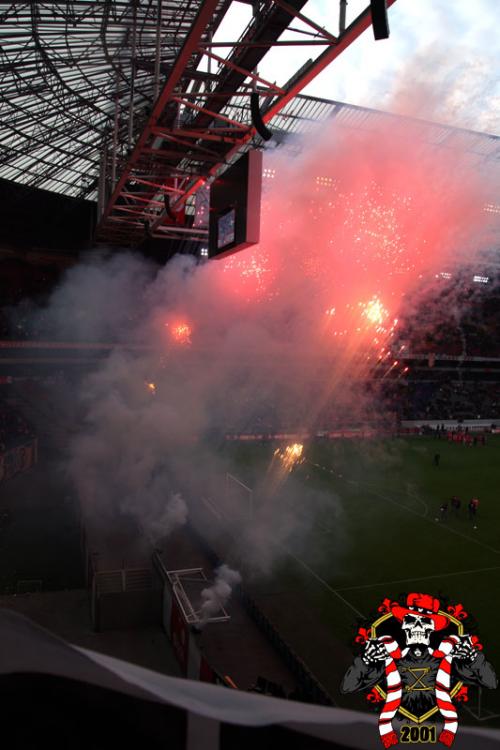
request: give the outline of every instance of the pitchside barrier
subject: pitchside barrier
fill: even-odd
[[[304,663],[285,640],[281,636],[276,628],[262,612],[253,599],[240,587],[239,597],[247,612],[283,659],[295,678],[301,689],[300,700],[326,706],[334,706],[332,698],[308,669]]]
[[[468,428],[469,431],[496,431],[498,419],[490,418],[491,419],[459,420],[404,420],[400,423],[402,428],[411,428],[416,429],[426,427],[433,429],[441,428],[443,425],[445,430],[455,430]]]
[[[94,630],[98,632],[148,626],[159,622],[161,607],[161,583],[152,567],[149,548],[133,559],[121,559],[121,552],[130,545],[130,536],[125,536],[122,529],[121,534],[115,522],[113,527],[118,535],[101,534],[92,521],[84,516],[81,521],[80,545],[84,566],[86,587],[89,593],[91,622]]]
[[[331,431],[323,431],[316,433],[261,433],[229,434],[225,435],[225,440],[236,442],[271,442],[275,441],[300,442],[314,440],[329,440],[343,438],[368,438],[382,436],[382,435],[389,436],[395,434],[395,431],[385,430],[378,430],[374,428],[354,428]]]
[[[76,647],[53,637],[33,622],[10,610],[4,609],[0,611],[0,636],[3,648],[0,670],[4,692],[2,696],[5,715],[12,720],[3,722],[2,735],[5,747],[40,746],[41,738],[60,748],[76,723],[81,722],[83,706],[85,711],[85,736],[90,738],[87,744],[104,746],[106,737],[113,737],[115,746],[165,747],[171,750],[224,750],[235,748],[268,748],[283,747],[298,750],[355,748],[359,750],[381,748],[376,715],[302,703],[237,691],[230,693],[215,686],[160,674],[95,651]],[[455,742],[457,750],[497,750],[500,744],[500,730],[461,726]],[[64,706],[64,714],[60,719],[62,730],[54,737],[53,706]],[[26,733],[23,726],[29,702],[31,721]],[[427,743],[420,743],[419,748],[438,747]],[[19,742],[20,731],[30,742]]]
[[[280,655],[294,677],[299,688],[300,701],[330,706],[334,705],[332,698],[308,669],[301,659],[281,636],[278,631],[262,612],[258,606],[244,590],[240,584],[233,587],[233,594],[237,596],[250,617]],[[164,585],[164,593],[163,626],[173,646],[178,660],[184,673],[190,678],[227,685],[227,678],[220,676],[199,652],[197,638],[183,618],[179,617],[180,608],[176,602],[170,585]],[[214,550],[191,524],[188,528],[205,552],[213,568],[219,567],[222,562]],[[168,581],[163,563],[156,551],[153,558],[155,565],[164,579]]]
[[[159,553],[155,550],[153,554],[153,563],[163,583],[162,612],[162,625],[172,646],[177,660],[184,676],[190,679],[229,686],[230,682],[213,668],[201,652],[198,642],[198,636],[187,621],[178,598],[175,594],[173,585]]]
[[[227,433],[224,440],[240,442],[268,442],[277,441],[298,442],[312,440],[331,440],[343,438],[366,438],[400,436],[412,434],[419,434],[423,428],[436,429],[444,424],[445,430],[454,431],[468,429],[467,431],[500,433],[500,420],[490,419],[466,420],[403,420],[399,426],[387,429],[368,426],[338,429],[329,431],[284,433]]]

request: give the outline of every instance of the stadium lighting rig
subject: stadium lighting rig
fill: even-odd
[[[99,215],[97,238],[110,243],[137,243],[145,238],[190,239],[210,246],[207,227],[195,226],[186,216],[186,210],[201,187],[211,183],[252,145],[259,146],[272,135],[274,117],[321,72],[372,25],[375,39],[388,37],[387,10],[396,0],[372,0],[358,17],[345,28],[345,3],[340,2],[339,34],[331,33],[303,12],[306,0],[272,0],[250,3],[254,10],[252,20],[237,40],[213,39],[232,1],[204,0],[199,2],[197,15],[184,33],[172,39],[171,49],[177,49],[175,59],[163,60],[161,38],[166,17],[162,15],[159,1],[157,54],[148,62],[157,73],[154,102],[150,113],[132,147],[132,128],[124,125],[124,108],[117,93],[113,123],[101,162],[98,197]],[[258,75],[258,66],[271,49],[282,46],[300,46],[319,47],[319,54],[303,66],[281,87]],[[295,38],[281,38],[293,21],[298,21],[309,30]],[[137,26],[131,18],[131,44],[137,44]],[[183,2],[171,4],[165,14],[182,11]],[[234,251],[248,243],[234,241],[229,250]],[[123,150],[125,130],[130,149]],[[158,85],[164,72],[164,86]]]

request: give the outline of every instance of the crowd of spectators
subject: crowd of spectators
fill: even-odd
[[[37,337],[39,333],[39,315],[33,315],[33,311],[37,305],[44,305],[62,273],[56,264],[48,261],[42,262],[29,262],[13,256],[0,257],[0,298],[1,302],[0,313],[0,338],[10,340],[24,340]]]
[[[489,270],[487,276],[473,275],[472,269],[466,269],[447,280],[439,279],[433,284],[427,286],[425,292],[416,293],[416,298],[408,316],[400,321],[399,334],[408,344],[409,351],[414,354],[430,354],[463,357],[500,357],[500,337],[499,333],[500,313],[500,277],[497,270]],[[473,281],[474,278],[485,281]]]
[[[451,420],[483,419],[500,420],[500,407],[499,386],[497,382],[478,381],[464,382],[450,380],[446,382],[432,381],[417,382],[408,382],[404,389],[393,395],[392,400],[392,405],[396,410],[400,419],[413,420]]]
[[[219,427],[221,431],[236,434],[266,434],[312,432],[317,433],[356,428],[367,428],[390,432],[395,431],[403,420],[435,421],[488,420],[492,423],[500,423],[500,389],[497,381],[462,381],[450,378],[450,372],[445,372],[443,378],[420,380],[405,380],[399,379],[361,382],[343,402],[337,394],[319,404],[318,397],[326,388],[320,389],[298,408],[287,408],[267,400],[257,403],[246,414],[242,420],[237,409],[232,416],[229,410],[221,420]],[[453,375],[458,378],[458,370]]]
[[[43,313],[34,314],[34,309],[29,301],[25,301],[16,306],[0,309],[0,339],[11,341],[19,341],[56,338],[52,332],[45,330],[43,326],[44,322]]]
[[[25,418],[18,412],[9,405],[0,400],[0,453],[3,453],[34,437],[33,430]]]
[[[409,347],[412,354],[433,354],[438,358],[440,354],[455,357],[469,357],[500,358],[500,342],[498,334],[498,325],[492,320],[483,319],[482,321],[470,321],[457,324],[455,320],[443,320],[433,326],[431,330],[412,331],[408,338],[410,342]]]

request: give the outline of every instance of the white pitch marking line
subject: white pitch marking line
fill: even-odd
[[[425,521],[434,525],[436,523],[432,519],[409,507],[400,503],[389,496],[383,494],[367,488],[367,492],[389,502],[407,512],[415,515]],[[442,529],[461,537],[468,541],[487,549],[496,554],[500,554],[500,550],[497,549],[481,541],[450,527],[447,525],[441,525]],[[343,481],[353,484],[361,485],[361,482],[357,482],[353,480],[344,479]]]
[[[363,484],[372,494],[378,494],[378,496],[385,499],[401,508],[421,517],[425,517],[428,513],[428,505],[420,497],[413,492],[406,491],[407,497],[420,503],[425,509],[424,513],[421,513],[414,509],[400,502],[385,494],[379,494],[378,491],[380,488],[376,483],[362,482],[358,481],[344,480],[357,485]],[[381,489],[385,489],[387,485],[382,485]],[[369,489],[374,488],[376,489]]]
[[[427,580],[444,578],[470,574],[487,572],[500,570],[500,566],[461,571],[453,573],[435,574],[427,576],[423,576],[376,583],[359,585],[350,587],[343,587],[335,590],[336,592],[343,591],[349,591],[362,589],[373,588],[380,586],[385,586],[403,583],[417,582]]]
[[[363,613],[362,613],[347,601],[339,592],[334,589],[322,578],[304,562],[299,558],[297,557],[284,547],[284,548],[291,557],[305,569],[328,590],[337,597],[347,606],[359,616],[364,617]]]
[[[337,477],[346,483],[359,487],[362,485],[366,486],[368,492],[388,501],[404,510],[408,511],[421,518],[425,518],[428,511],[428,505],[419,497],[417,497],[408,493],[408,496],[419,501],[425,508],[426,512],[423,514],[401,503],[386,495],[381,494],[370,488],[370,485],[374,487],[373,483],[369,483],[358,480],[354,480],[342,477],[341,475],[337,475]],[[317,468],[325,470],[325,469],[317,464],[311,464]],[[326,470],[331,473],[335,473],[331,470]]]
[[[429,511],[429,507],[427,503],[422,499],[416,489],[411,487],[407,484],[406,495],[410,500],[414,500],[423,507],[423,512],[422,514],[424,517],[428,515]],[[377,483],[372,483],[364,482],[365,486],[369,486],[384,490],[387,488],[387,484],[383,484],[382,487],[377,487]],[[412,510],[407,506],[401,503],[400,506]]]
[[[427,516],[429,513],[429,507],[427,503],[420,497],[419,493],[415,490],[408,490],[407,494],[408,494],[409,497],[414,499],[422,505],[424,510],[424,514],[422,515]]]
[[[442,523],[441,527],[442,529],[461,537],[490,551],[500,555],[500,550],[497,549],[483,542]],[[375,492],[371,490],[366,490],[373,495],[377,496],[392,503],[413,514],[425,521],[434,525],[436,522],[431,518],[422,515],[416,511],[413,510],[402,505],[388,497],[380,493]]]
[[[328,590],[343,602],[348,607],[360,617],[364,617],[363,613],[362,613],[352,605],[340,594],[336,591],[322,578],[303,561],[292,553],[283,545],[279,545],[285,550],[287,554],[306,570]],[[218,512],[211,501],[207,497],[202,497],[203,503],[222,521],[222,517]]]

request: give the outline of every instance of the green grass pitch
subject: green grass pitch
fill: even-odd
[[[296,561],[283,559],[274,569],[275,577],[295,583],[319,619],[344,643],[352,643],[359,614],[369,615],[385,597],[396,598],[403,592],[420,591],[448,598],[450,603],[461,603],[477,622],[478,632],[488,658],[500,673],[500,436],[488,436],[486,446],[467,447],[434,437],[415,436],[382,440],[345,439],[304,445],[305,462],[283,484],[284,496],[288,480],[304,486],[304,504],[310,488],[321,492],[322,502],[316,507],[301,509],[313,519],[311,527],[301,542]],[[253,487],[268,469],[276,444],[252,444],[229,444],[224,450],[239,477]],[[457,494],[463,503],[457,518],[449,509],[446,521],[440,519],[439,506]],[[468,518],[467,503],[475,495],[481,500],[475,522]],[[436,467],[432,459],[437,452],[441,455],[440,465]],[[494,695],[494,708],[500,711],[500,696]]]

